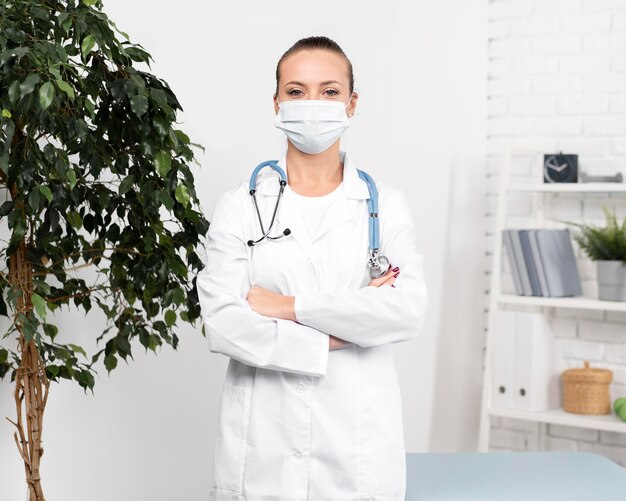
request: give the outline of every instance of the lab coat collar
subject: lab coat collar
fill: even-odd
[[[343,172],[343,189],[344,193],[347,198],[365,199],[369,198],[369,192],[366,182],[359,177],[357,170],[350,156],[344,151],[340,151],[340,156],[344,165]],[[266,167],[257,175],[257,194],[267,196],[277,196],[279,190],[278,175],[273,169]],[[285,172],[288,179],[288,174],[286,166],[286,152],[278,162],[278,164]]]

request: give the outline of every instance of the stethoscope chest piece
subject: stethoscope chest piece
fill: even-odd
[[[378,278],[384,275],[388,271],[390,263],[387,257],[379,254],[378,250],[374,253],[370,253],[369,257],[368,262],[370,269],[370,274],[371,278]]]

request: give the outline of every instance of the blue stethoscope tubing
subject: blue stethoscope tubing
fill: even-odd
[[[280,201],[287,183],[287,177],[285,171],[277,164],[277,160],[269,160],[261,163],[253,170],[249,183],[249,194],[252,196],[263,236],[256,241],[248,240],[247,244],[251,247],[265,238],[275,240],[292,233],[289,229],[285,229],[281,235],[273,237],[268,236],[274,223]],[[368,202],[369,218],[368,231],[369,229],[369,255],[368,264],[370,268],[370,277],[375,278],[380,277],[386,273],[389,267],[389,260],[384,256],[380,254],[380,243],[378,209],[378,192],[375,184],[372,178],[364,171],[357,169],[359,177],[365,181],[367,185],[369,194]],[[280,177],[280,188],[270,224],[269,228],[265,231],[256,198],[256,183],[258,174],[264,167],[270,167],[278,173]]]

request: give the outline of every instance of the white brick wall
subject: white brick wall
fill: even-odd
[[[489,24],[487,178],[486,222],[488,230],[486,258],[485,291],[489,292],[501,153],[505,145],[547,152],[561,151],[579,154],[579,169],[594,174],[613,174],[620,170],[626,177],[626,0],[492,0],[489,6]],[[615,372],[610,397],[626,396],[626,314],[593,311],[557,310],[550,320],[562,356],[567,367],[582,367],[585,358],[594,366],[608,368]],[[626,467],[626,434],[492,417],[490,450],[565,450],[597,452]],[[626,218],[626,197],[560,194],[546,196],[546,215],[567,219],[581,218],[599,224],[604,222],[603,204],[614,205],[618,218]],[[512,158],[511,175],[517,178],[536,181],[541,180],[541,166],[531,154]],[[510,198],[507,206],[510,224],[526,224],[533,210],[530,195],[518,195]],[[584,293],[592,295],[597,294],[595,263],[586,258],[574,242]],[[503,288],[513,289],[507,259],[503,254]]]

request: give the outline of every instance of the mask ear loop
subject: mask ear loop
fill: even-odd
[[[346,109],[346,111],[349,106],[350,106],[352,99],[354,93],[352,92],[349,99],[348,103],[344,109]],[[348,115],[348,117],[352,117],[353,114],[352,113]]]

